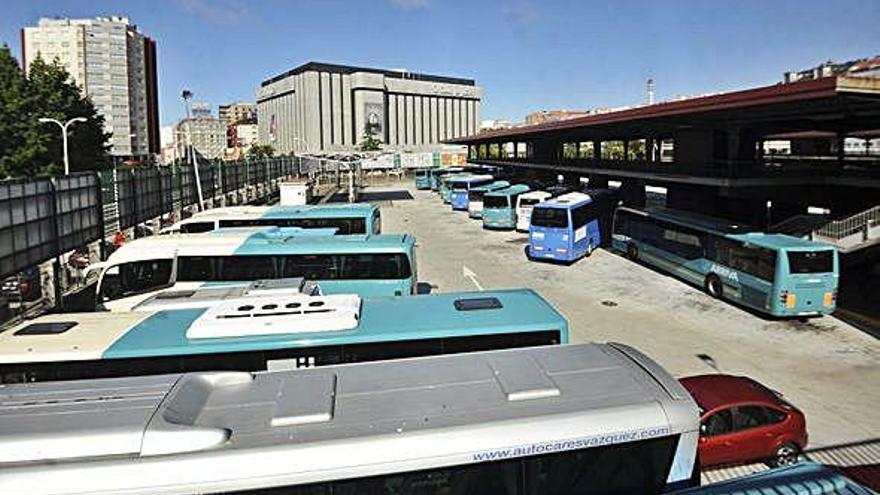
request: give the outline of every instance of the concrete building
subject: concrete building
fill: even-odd
[[[210,159],[223,158],[226,149],[227,139],[225,123],[219,119],[208,116],[197,116],[180,120],[174,130],[176,157],[186,157],[187,136],[191,135],[192,145],[200,155]]]
[[[580,117],[591,114],[592,112],[588,110],[540,110],[526,115],[525,121],[526,125],[541,124],[541,123],[565,120],[572,118]]]
[[[218,117],[229,126],[233,126],[240,123],[244,122],[251,123],[257,121],[256,104],[247,102],[237,102],[218,106]]]
[[[509,129],[514,127],[514,124],[509,121],[501,119],[488,119],[481,121],[478,130],[481,131],[492,130]]]
[[[26,27],[21,30],[22,46],[22,63],[27,74],[30,62],[38,56],[49,62],[56,59],[64,66],[105,119],[105,130],[111,133],[111,154],[127,158],[143,158],[160,152],[156,62],[156,42],[142,34],[124,17],[98,17],[94,19],[61,19],[41,18],[36,27]]]
[[[193,102],[191,105],[191,115],[194,117],[212,117],[212,113],[211,104],[204,102]]]
[[[800,71],[784,73],[783,80],[786,84],[798,81],[815,79],[832,76],[843,75],[858,77],[869,77],[876,78],[880,77],[880,56],[872,57],[849,61],[841,63],[836,63],[830,60],[812,68]]]
[[[257,92],[259,143],[271,145],[280,153],[296,152],[353,151],[363,139],[367,129],[389,149],[408,150],[433,150],[441,148],[441,141],[476,133],[480,119],[482,90],[474,80],[395,71],[310,62],[263,82]]]
[[[236,147],[249,148],[258,142],[258,124],[238,124],[233,126],[235,137],[234,146]]]

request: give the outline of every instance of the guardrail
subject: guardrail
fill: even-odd
[[[865,211],[843,219],[830,222],[818,229],[814,231],[814,234],[828,239],[841,239],[859,233],[863,233],[867,237],[869,228],[876,225],[880,225],[880,204]]]

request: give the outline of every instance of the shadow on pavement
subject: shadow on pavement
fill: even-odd
[[[394,190],[392,191],[387,191],[363,192],[358,195],[358,202],[395,201],[412,200],[414,199],[410,192],[405,190]]]

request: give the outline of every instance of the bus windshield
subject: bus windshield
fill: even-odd
[[[484,196],[484,208],[505,208],[509,206],[507,196],[490,196]]]
[[[833,264],[833,251],[829,250],[824,250],[820,251],[791,251],[787,253],[790,273],[795,274],[829,273],[834,271]]]
[[[561,208],[534,208],[532,213],[531,222],[532,225],[541,227],[558,228],[564,228],[568,227],[568,210]]]
[[[110,267],[104,272],[101,283],[100,296],[103,301],[108,301],[149,291],[169,285],[172,271],[173,259],[154,259],[132,262]]]

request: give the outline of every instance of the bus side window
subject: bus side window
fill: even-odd
[[[380,213],[377,209],[376,211],[373,215],[373,234],[377,235],[381,233],[381,215]]]

